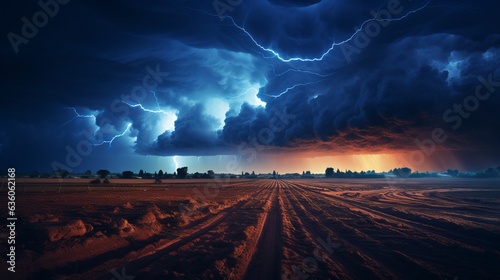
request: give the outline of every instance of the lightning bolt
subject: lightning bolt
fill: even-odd
[[[123,100],[121,102],[133,108],[138,108],[146,112],[158,114],[163,113],[161,114],[169,115],[169,112],[166,111],[160,108],[159,102],[155,92],[153,91],[152,90],[157,106],[159,108],[155,110],[144,107],[141,103],[133,104],[130,103]]]
[[[108,149],[111,149],[113,141],[114,141],[118,138],[122,137],[129,131],[131,126],[132,126],[132,123],[128,123],[125,130],[121,133],[114,136],[109,140],[104,140],[99,143],[93,143],[93,146],[100,146],[106,144],[108,144]]]
[[[278,74],[274,71],[274,76],[277,77],[283,76],[284,75],[290,72],[296,72],[305,74],[309,74],[325,78],[332,75],[336,73],[337,72],[335,72],[328,74],[322,74],[311,71],[303,70],[292,68]],[[274,70],[274,66],[273,69]]]
[[[173,157],[173,161],[175,164],[175,169],[177,170],[179,167],[179,163],[177,161],[177,156],[175,156]]]
[[[282,92],[278,94],[275,95],[263,94],[270,97],[277,98],[285,94],[291,90],[292,90],[300,86],[305,86],[315,84],[320,82],[324,80],[325,79],[321,79],[321,80],[313,82],[303,83],[299,83],[287,88]]]
[[[233,26],[243,32],[255,45],[257,47],[265,52],[272,54],[270,57],[263,57],[266,58],[272,58],[274,57],[286,63],[294,61],[307,62],[311,62],[322,61],[334,48],[350,42],[356,35],[362,31],[366,24],[373,21],[384,22],[400,21],[415,13],[416,13],[427,7],[431,0],[429,0],[426,4],[414,10],[409,11],[404,15],[398,18],[384,19],[377,19],[379,9],[376,15],[372,18],[365,20],[350,36],[343,40],[339,42],[333,41],[330,47],[323,53],[317,57],[306,58],[298,57],[294,57],[286,58],[276,51],[270,48],[268,48],[262,45],[255,39],[251,33],[246,30],[245,25],[241,26],[237,24],[233,17],[226,15],[222,16],[216,15],[203,11],[202,12],[206,13],[212,16],[218,17],[223,19],[228,18],[231,22]]]
[[[62,128],[64,126],[76,119],[81,118],[91,118],[95,119],[96,117],[96,116],[92,114],[90,115],[83,115],[79,113],[78,112],[75,107],[67,107],[64,109],[69,109],[73,111],[75,115],[73,118],[66,122],[61,125]]]

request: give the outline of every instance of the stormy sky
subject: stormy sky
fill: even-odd
[[[42,0],[38,1],[5,1],[0,4],[3,37],[1,41],[0,168],[15,167],[26,172],[34,170],[49,171],[60,168],[78,172],[103,168],[118,172],[128,169],[162,170],[172,173],[177,166],[188,165],[190,171],[236,173],[243,171],[322,172],[327,165],[338,168],[386,170],[405,165],[421,171],[451,169],[476,170],[500,164],[500,16],[500,3],[485,1],[392,0],[388,1],[265,0],[177,1],[112,1]]]

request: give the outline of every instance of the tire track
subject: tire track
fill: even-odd
[[[279,201],[279,197],[281,192],[281,183],[278,181],[273,181],[274,189],[270,198],[271,203],[270,208],[265,217],[265,221],[260,232],[256,250],[252,257],[247,269],[244,279],[280,279],[280,273],[282,253],[281,238],[282,233],[281,214],[281,210]]]

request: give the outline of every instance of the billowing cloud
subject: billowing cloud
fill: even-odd
[[[55,158],[64,161],[68,146],[76,150],[81,141],[89,141],[93,148],[92,157],[104,158],[119,154],[150,155],[219,155],[236,154],[251,146],[263,153],[365,153],[410,151],[419,148],[418,143],[430,137],[436,128],[442,128],[448,138],[437,148],[469,155],[473,151],[498,160],[500,153],[497,145],[500,135],[495,128],[499,126],[500,36],[496,27],[500,24],[496,11],[498,5],[487,1],[469,2],[443,1],[391,1],[377,4],[364,0],[342,3],[338,1],[261,1],[243,1],[221,12],[212,2],[187,1],[154,1],[143,3],[116,1],[92,1],[68,3],[26,44],[18,44],[19,53],[15,55],[11,42],[6,38],[0,47],[2,58],[2,89],[0,151],[1,162],[13,162],[16,155],[31,155],[33,169],[49,167]],[[12,3],[1,30],[23,36],[21,16],[29,18],[40,7],[35,4],[28,8]],[[95,116],[86,119],[76,114]]]

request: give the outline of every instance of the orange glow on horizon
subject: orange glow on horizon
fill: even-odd
[[[451,152],[441,151],[430,157],[425,158],[424,162],[420,164],[416,164],[410,160],[409,152],[371,154],[332,155],[319,156],[315,155],[284,155],[276,157],[270,162],[264,163],[261,167],[269,166],[273,169],[279,169],[280,173],[300,173],[308,170],[316,174],[324,173],[327,167],[332,167],[336,170],[339,169],[342,171],[348,170],[361,172],[360,171],[374,170],[378,172],[388,171],[395,168],[402,167],[408,167],[415,171],[423,172],[430,171],[444,171],[448,168],[455,168],[463,171],[461,166]]]

